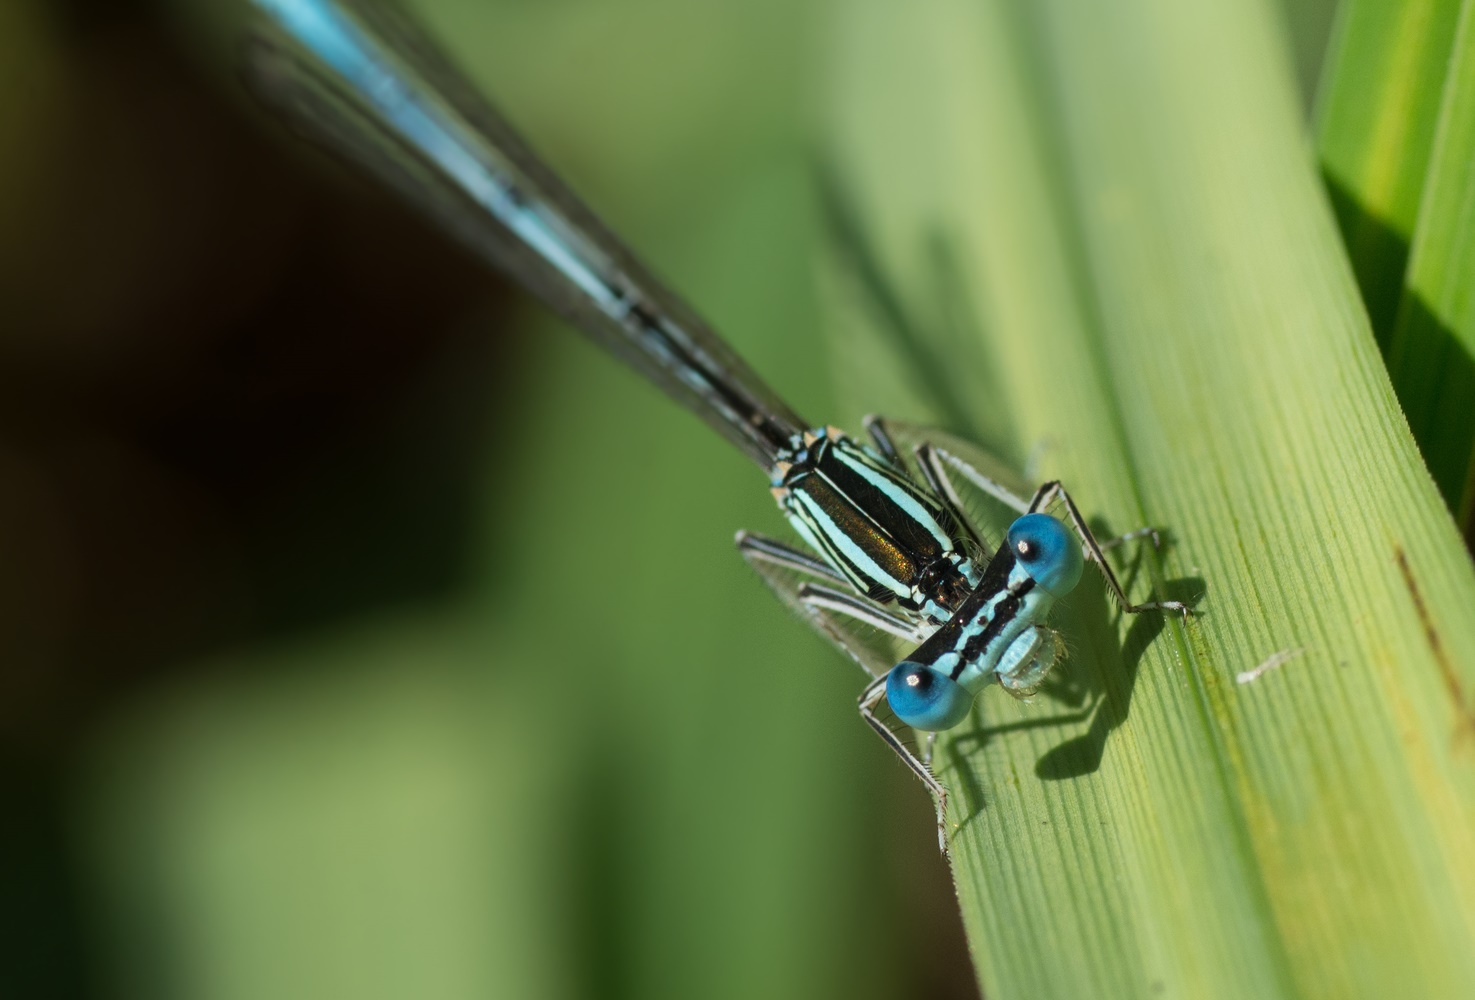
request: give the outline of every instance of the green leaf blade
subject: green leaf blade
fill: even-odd
[[[1202,996],[1462,994],[1475,983],[1468,942],[1475,915],[1475,883],[1462,859],[1475,853],[1475,746],[1463,746],[1475,645],[1475,576],[1403,423],[1305,149],[1293,89],[1270,18],[1256,5],[1143,3],[932,5],[905,13],[849,9],[836,72],[835,156],[904,303],[928,312],[922,246],[938,234],[963,249],[990,352],[1004,369],[1022,454],[1044,441],[1041,478],[1059,476],[1117,531],[1152,522],[1175,536],[1160,573],[1174,596],[1204,596],[1194,621],[1117,620],[1094,583],[1064,609],[1062,625],[1074,646],[1062,693],[1021,707],[990,691],[971,729],[943,741],[940,762],[954,792],[955,874],[986,994],[999,997],[1142,993]],[[1303,652],[1241,685],[1236,680],[1277,653]],[[1158,573],[1145,559],[1136,594]]]
[[[1409,247],[1417,219],[1439,115],[1446,70],[1461,6],[1461,0],[1343,0],[1319,96],[1317,135],[1318,154],[1345,241],[1379,341],[1386,346],[1392,334]]]
[[[1475,272],[1475,174],[1469,167],[1475,160],[1475,5],[1467,3],[1460,21],[1447,76],[1436,141],[1389,354],[1389,366],[1401,402],[1433,476],[1468,537],[1475,526],[1475,369],[1475,299],[1468,276]]]

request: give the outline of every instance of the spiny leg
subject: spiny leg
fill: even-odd
[[[875,714],[875,707],[885,695],[887,673],[895,662],[888,656],[884,661],[837,628],[835,622],[824,617],[826,612],[834,612],[912,642],[920,641],[915,624],[909,623],[865,597],[807,581],[794,586],[777,571],[801,574],[842,584],[846,583],[833,569],[813,557],[768,538],[740,531],[735,539],[740,552],[789,606],[807,613],[812,625],[865,668],[874,678],[859,698],[859,714],[928,787],[938,805],[939,843],[945,857],[947,853],[945,817],[947,793],[928,767]]]
[[[923,443],[914,449],[916,460],[924,478],[932,489],[940,498],[980,552],[986,548],[979,534],[966,514],[963,502],[948,477],[935,449],[931,445]]]
[[[928,637],[918,629],[916,623],[892,614],[870,599],[821,585],[804,583],[797,590],[800,600],[810,607],[821,608],[842,614],[909,642],[919,643]]]
[[[1180,602],[1170,601],[1133,604],[1127,597],[1114,572],[1104,557],[1104,552],[1127,541],[1150,536],[1155,547],[1159,546],[1159,538],[1155,529],[1148,527],[1135,530],[1103,544],[1098,542],[1074,503],[1059,481],[1048,482],[1039,488],[1030,502],[1026,503],[1005,487],[984,475],[968,463],[950,453],[937,449],[936,454],[942,460],[935,463],[946,489],[956,495],[943,463],[951,467],[977,488],[1023,513],[1043,510],[1058,495],[1065,503],[1073,526],[1081,538],[1088,556],[1097,563],[1115,597],[1127,613],[1138,613],[1148,610],[1176,611],[1187,617],[1192,610]]]
[[[899,470],[905,470],[905,466],[901,459],[899,452],[886,426],[884,418],[873,414],[864,417],[862,423],[875,445],[878,452],[891,464]]]
[[[1098,542],[1073,500],[1058,480],[1041,485],[1028,507],[1031,512],[1043,510],[1057,497],[1064,503],[1070,520],[1084,546],[1088,557],[1097,563],[1109,587],[1125,612],[1134,614],[1150,610],[1176,611],[1187,618],[1192,611],[1187,605],[1176,601],[1150,602],[1135,605],[1128,599],[1115,574],[1104,555],[1104,549]],[[1130,536],[1142,537],[1149,535],[1157,542],[1156,532],[1149,528],[1130,533]],[[1114,543],[1119,544],[1129,536],[1123,536]]]
[[[844,577],[826,562],[811,555],[763,536],[752,534],[746,531],[738,531],[735,543],[741,554],[750,561],[758,561],[773,564],[795,572],[848,585]]]
[[[959,457],[941,448],[933,450],[940,459],[937,463],[937,468],[947,485],[947,489],[956,497],[956,493],[947,475],[944,463],[950,466],[978,489],[1020,513],[1028,513],[1031,508],[1025,500],[1006,487],[987,476]]]
[[[962,509],[964,503],[947,473],[945,465],[937,449],[925,443],[916,448],[914,452],[924,476],[939,494],[957,509]]]
[[[842,585],[848,589],[842,590],[822,584],[804,582],[796,588],[795,594],[806,605],[840,613],[909,642],[918,643],[926,639],[928,634],[918,630],[916,622],[892,613],[872,599],[854,593],[847,581],[829,565],[810,555],[768,538],[743,531],[738,533],[736,543],[740,553],[751,562],[761,562]]]
[[[858,701],[859,712],[864,720],[903,761],[926,786],[933,797],[937,807],[937,819],[940,849],[945,858],[948,854],[946,815],[948,792],[932,771],[928,763],[920,758],[887,726],[875,715],[875,708],[885,695],[887,677],[883,676],[872,682],[862,693]]]
[[[885,675],[896,663],[896,650],[888,637],[900,634],[906,643],[915,644],[925,638],[926,631],[918,631],[920,624],[854,591],[852,585],[830,566],[813,555],[765,537],[742,531],[735,538],[740,554],[781,601],[849,657],[856,661],[873,678]]]

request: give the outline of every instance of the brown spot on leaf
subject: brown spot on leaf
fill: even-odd
[[[1444,684],[1455,707],[1459,722],[1453,737],[1456,744],[1463,740],[1467,742],[1475,735],[1475,711],[1467,701],[1463,686],[1428,610],[1413,574],[1405,552],[1400,544],[1394,543],[1395,558],[1423,629],[1426,641],[1434,657]]]

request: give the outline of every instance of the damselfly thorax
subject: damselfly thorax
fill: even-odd
[[[980,581],[980,569],[960,521],[941,498],[914,482],[902,468],[831,426],[798,435],[772,466],[771,492],[796,532],[861,594],[880,605],[893,605],[932,624],[942,624]]]

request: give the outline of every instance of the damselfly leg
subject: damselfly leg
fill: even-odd
[[[1016,507],[1022,514],[1044,511],[1057,499],[1063,504],[1070,522],[1080,539],[1088,559],[1096,563],[1113,595],[1125,612],[1134,614],[1155,610],[1176,612],[1186,617],[1192,612],[1188,605],[1175,601],[1155,601],[1132,603],[1103,553],[1126,542],[1148,538],[1158,548],[1159,538],[1155,528],[1148,527],[1140,528],[1103,543],[1098,541],[1071,496],[1059,481],[1050,481],[1040,486],[1028,503],[1020,501]],[[934,450],[943,481],[948,484],[948,492],[953,492],[945,467],[950,467],[976,487],[1012,505],[1015,500],[1007,489],[994,482],[962,459],[946,451]]]
[[[887,677],[883,676],[871,682],[857,699],[860,716],[906,764],[911,771],[922,781],[934,799],[939,839],[939,848],[945,857],[948,853],[948,833],[946,816],[948,799],[947,789],[936,776],[931,766],[931,753],[934,734],[927,734],[925,749],[921,755],[915,753],[875,711],[887,694]]]
[[[947,791],[930,769],[930,748],[919,756],[877,711],[886,694],[886,678],[899,656],[922,641],[935,627],[916,615],[908,617],[850,589],[846,580],[823,562],[806,553],[763,536],[739,531],[735,541],[740,554],[782,601],[804,618],[822,635],[857,662],[873,678],[857,700],[860,716],[927,787],[937,806],[940,848],[946,853],[946,816]]]
[[[904,650],[924,640],[929,629],[923,620],[894,607],[889,607],[856,592],[846,579],[816,557],[761,535],[740,530],[735,539],[740,554],[771,589],[784,602],[874,677],[883,677]]]

